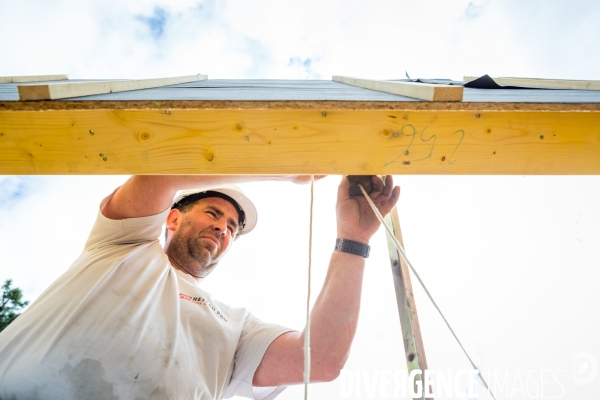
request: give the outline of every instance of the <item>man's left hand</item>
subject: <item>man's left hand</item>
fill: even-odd
[[[336,208],[337,212],[337,237],[356,241],[367,244],[372,236],[377,230],[380,224],[367,201],[362,194],[355,196],[350,196],[349,193],[350,182],[345,175],[338,189],[338,195]],[[384,217],[395,205],[399,198],[400,190],[399,186],[393,187],[393,176],[387,175],[384,182],[379,176],[372,176],[372,190],[369,196],[379,211]]]

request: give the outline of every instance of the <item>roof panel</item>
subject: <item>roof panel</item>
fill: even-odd
[[[281,80],[259,79],[212,79],[164,87],[64,99],[70,101],[139,101],[150,100],[165,101],[174,100],[191,101],[195,100],[210,101],[350,101],[415,102],[420,100],[352,86],[328,80]],[[532,89],[483,89],[465,88],[463,102],[534,103],[600,103],[600,91],[566,90],[552,89],[548,90]],[[0,84],[0,101],[19,101],[17,83]],[[100,80],[70,80],[60,82],[91,82]],[[456,84],[462,84],[462,81],[451,81]],[[45,82],[35,82],[40,85]]]

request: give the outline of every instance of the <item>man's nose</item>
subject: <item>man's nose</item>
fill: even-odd
[[[226,234],[227,228],[227,224],[226,220],[222,219],[219,220],[214,222],[213,227],[212,225],[213,230],[219,232],[220,235],[223,236]]]

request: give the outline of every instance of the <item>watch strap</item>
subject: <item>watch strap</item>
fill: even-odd
[[[351,240],[341,238],[337,238],[336,241],[335,250],[349,253],[361,256],[365,258],[368,258],[370,251],[370,245]]]

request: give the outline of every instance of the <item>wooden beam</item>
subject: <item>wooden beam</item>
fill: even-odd
[[[573,80],[551,79],[529,78],[498,77],[500,78],[491,78],[500,85],[531,87],[543,88],[560,89],[585,90],[600,90],[600,81],[588,80]],[[472,81],[480,77],[465,76],[464,81]]]
[[[399,254],[393,241],[386,235],[397,302],[397,304],[405,353],[405,360],[409,375],[412,370],[424,371],[428,369],[415,301],[410,277],[409,268]],[[398,214],[396,206],[385,218],[386,224],[394,234],[399,243],[404,247]],[[417,392],[416,387],[417,380],[421,380],[422,394],[421,399],[424,399],[427,389],[424,383],[422,374],[417,374],[415,381],[415,392]]]
[[[207,75],[190,75],[190,76],[136,80],[120,80],[110,81],[58,83],[39,85],[28,85],[18,86],[19,96],[21,101],[41,100],[50,100],[119,92],[152,88],[204,80],[207,80]]]
[[[39,82],[42,81],[50,81],[67,80],[69,76],[65,75],[36,75],[34,76],[10,76],[0,77],[0,84],[11,83]]]
[[[396,109],[317,109],[195,108],[85,109],[62,109],[39,111],[0,110],[0,174],[357,174],[492,174],[543,175],[600,174],[600,111],[455,111],[402,109],[399,103]]]
[[[368,89],[430,101],[462,101],[463,97],[463,87],[461,86],[407,82],[394,81],[372,80],[340,76],[333,76],[333,81]]]

